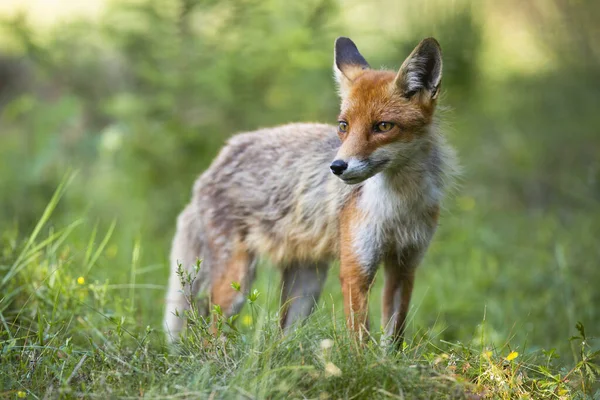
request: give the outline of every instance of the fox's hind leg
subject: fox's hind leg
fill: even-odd
[[[190,300],[196,299],[197,294],[207,283],[208,265],[201,265],[200,270],[196,271],[197,262],[203,252],[203,242],[201,238],[202,231],[193,205],[188,205],[178,218],[176,232],[172,245],[170,260],[170,274],[166,302],[166,307],[163,324],[168,339],[172,341],[178,338],[185,322],[184,313],[191,308]],[[203,305],[199,303],[199,313],[205,313]],[[187,283],[187,277],[191,278],[191,282]],[[182,278],[185,283],[182,285]]]
[[[222,255],[216,262],[211,281],[211,304],[220,306],[223,313],[226,317],[239,313],[244,303],[255,276],[256,257],[247,248],[240,240],[234,240],[233,245],[229,250],[226,255]],[[236,290],[232,285],[234,282],[240,285],[240,291]]]
[[[297,322],[303,320],[311,314],[315,307],[320,295],[327,276],[328,267],[328,263],[315,263],[307,264],[293,263],[283,268],[282,279],[281,310],[281,317],[280,321],[282,329],[287,332]]]

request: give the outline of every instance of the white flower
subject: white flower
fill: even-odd
[[[334,344],[334,341],[330,339],[325,339],[321,341],[320,346],[322,350],[326,350],[332,348]]]
[[[325,375],[328,376],[334,376],[338,377],[342,375],[342,371],[334,364],[328,361],[325,365]]]

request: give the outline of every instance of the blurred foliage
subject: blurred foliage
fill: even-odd
[[[163,217],[147,219],[143,228],[159,232],[171,228],[173,216],[187,198],[192,180],[210,161],[225,136],[237,131],[286,122],[292,119],[321,119],[335,111],[335,95],[329,77],[332,33],[326,28],[334,7],[331,1],[320,0],[286,7],[276,2],[175,2],[153,1],[114,4],[94,30],[85,21],[62,25],[41,46],[25,19],[11,21],[11,31],[26,51],[25,56],[35,82],[3,108],[2,119],[6,140],[17,160],[5,166],[33,174],[28,180],[19,175],[9,187],[17,187],[20,193],[3,191],[2,204],[10,204],[5,216],[18,215],[20,220],[31,222],[41,208],[27,205],[31,189],[44,182],[46,196],[33,196],[45,198],[68,165],[82,169],[87,194],[73,201],[103,205],[110,214],[118,206],[126,216],[134,209],[137,218],[149,212]],[[313,88],[326,88],[315,96]],[[127,193],[120,200],[114,193]],[[2,176],[10,176],[10,171],[3,171]]]
[[[207,167],[227,137],[237,132],[294,121],[335,121],[339,104],[331,77],[332,46],[335,36],[351,34],[371,64],[398,67],[415,44],[425,36],[437,36],[444,50],[444,91],[442,99],[449,141],[458,147],[465,172],[457,195],[448,199],[440,230],[418,278],[413,329],[431,329],[442,339],[467,341],[486,327],[498,345],[512,336],[533,346],[568,348],[564,344],[579,319],[594,333],[600,332],[600,295],[593,285],[600,280],[600,245],[600,133],[600,86],[599,3],[592,0],[533,2],[424,2],[432,7],[406,2],[406,33],[376,24],[372,14],[355,21],[344,15],[356,3],[321,0],[290,2],[279,0],[139,0],[109,3],[99,21],[72,20],[40,33],[24,15],[2,21],[12,48],[0,56],[0,232],[10,232],[7,249],[31,231],[62,178],[71,170],[78,170],[77,178],[55,210],[52,223],[61,228],[84,216],[87,222],[77,228],[78,248],[85,249],[88,242],[99,242],[115,218],[118,224],[97,267],[90,272],[96,281],[129,282],[134,243],[141,243],[141,271],[136,283],[165,285],[168,247],[177,214],[188,200],[193,179]],[[509,61],[496,45],[510,31],[494,32],[499,20],[527,31],[535,48],[549,60],[526,71],[508,67]],[[162,292],[137,290],[140,323],[159,326]],[[259,274],[258,287],[270,285],[273,274]],[[381,0],[373,3],[374,9],[405,3]],[[372,48],[361,46],[363,34],[380,44]],[[333,273],[327,288],[340,298]],[[507,62],[489,66],[489,57]]]

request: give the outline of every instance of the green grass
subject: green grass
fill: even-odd
[[[223,320],[222,336],[215,338],[208,333],[208,325],[202,318],[192,317],[187,337],[175,346],[168,346],[160,329],[165,267],[139,265],[143,243],[137,240],[129,263],[115,264],[111,259],[111,235],[119,229],[113,224],[102,234],[95,226],[89,239],[80,238],[80,220],[62,229],[51,226],[50,218],[72,177],[63,180],[33,232],[20,242],[12,232],[5,232],[1,263],[0,334],[0,396],[6,398],[113,398],[126,397],[173,398],[426,398],[598,398],[598,364],[597,342],[587,336],[582,325],[577,327],[578,335],[569,341],[569,314],[577,308],[576,300],[584,293],[560,293],[559,303],[567,299],[563,307],[552,312],[564,321],[564,332],[550,332],[556,321],[535,320],[536,330],[527,331],[527,316],[518,317],[524,309],[537,307],[534,295],[526,306],[507,298],[499,302],[496,290],[511,291],[511,285],[523,289],[524,283],[510,281],[528,276],[499,260],[492,234],[475,230],[474,199],[461,198],[456,216],[449,212],[444,221],[454,229],[443,227],[420,272],[408,330],[409,338],[400,352],[379,345],[378,297],[381,283],[379,278],[372,294],[373,336],[366,344],[358,345],[344,327],[335,265],[331,272],[316,313],[305,324],[286,337],[278,329],[278,272],[266,265],[262,267],[247,306],[232,327]],[[125,281],[96,280],[93,276],[103,276],[99,268],[108,268],[129,278]],[[528,252],[514,249],[512,263],[531,261]],[[567,261],[566,244],[556,244],[559,264]],[[541,350],[544,335],[549,343],[564,343],[563,349]],[[457,325],[469,325],[472,335],[459,337]],[[511,327],[498,325],[515,315]],[[575,281],[565,271],[557,279]],[[551,292],[566,283],[549,283]],[[541,303],[552,306],[541,292]],[[461,243],[472,243],[467,251]],[[481,286],[487,278],[490,287]],[[212,318],[221,319],[217,310]],[[515,247],[521,238],[514,236]]]

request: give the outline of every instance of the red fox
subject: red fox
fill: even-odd
[[[348,327],[361,336],[368,330],[368,295],[379,263],[384,264],[383,318],[387,340],[401,342],[415,278],[415,272],[436,230],[442,196],[456,170],[456,156],[433,121],[442,75],[441,47],[434,38],[424,39],[405,60],[398,72],[371,69],[350,38],[339,37],[334,44],[334,71],[342,102],[337,127],[323,124],[297,123],[233,136],[208,169],[195,182],[191,201],[179,216],[171,254],[171,269],[164,326],[171,341],[178,337],[183,326],[182,312],[189,307],[188,300],[201,292],[208,293],[210,302],[220,306],[225,315],[238,314],[253,281],[258,257],[263,257],[280,266],[282,273],[281,304],[281,326],[285,331],[308,316],[320,295],[330,261],[340,259],[340,279]],[[199,258],[202,264],[190,288],[183,291],[177,269],[192,271]],[[233,290],[232,282],[240,283],[241,290]]]

